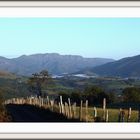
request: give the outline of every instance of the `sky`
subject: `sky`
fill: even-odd
[[[58,53],[64,55],[80,55],[84,57],[93,57],[112,58],[117,60],[122,58],[136,55],[140,55],[140,18],[0,18],[0,55],[8,58],[12,58],[17,57],[23,55],[27,55],[39,53]]]

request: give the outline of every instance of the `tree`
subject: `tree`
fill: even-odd
[[[44,70],[39,73],[36,73],[32,74],[32,77],[30,77],[28,82],[29,86],[29,90],[34,93],[37,94],[38,98],[40,96],[42,96],[42,86],[43,84],[47,84],[49,80],[50,82],[51,78],[47,70]]]
[[[140,101],[140,88],[132,87],[128,87],[130,88],[125,88],[123,91],[123,100],[124,102],[135,103],[139,103]]]
[[[87,87],[84,92],[84,98],[88,100],[90,105],[96,104],[98,101],[97,100],[97,95],[98,97],[97,93],[98,95],[101,91],[102,90],[98,87],[94,86],[90,87]]]
[[[108,95],[104,92],[102,88],[95,86],[90,86],[92,87],[87,87],[84,92],[84,96],[83,99],[87,99],[89,101],[89,105],[101,104],[104,98],[106,98],[108,102]]]
[[[79,105],[82,98],[82,94],[83,94],[81,91],[77,90],[73,91],[72,90],[71,96],[72,102],[75,102]]]
[[[58,94],[57,98],[55,99],[58,103],[60,100],[60,96],[62,96],[63,103],[64,102],[68,102],[68,98],[70,98],[70,93],[67,91],[60,91]]]
[[[117,95],[116,94],[111,92],[112,93],[107,93],[108,98],[107,102],[110,103],[114,103],[118,102]]]

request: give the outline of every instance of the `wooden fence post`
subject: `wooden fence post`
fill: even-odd
[[[122,120],[122,109],[120,108],[118,116],[118,122],[121,122]]]
[[[19,104],[19,99],[17,97],[16,104]]]
[[[72,107],[73,109],[73,118],[76,118],[76,103],[74,103]]]
[[[61,114],[62,113],[61,106],[60,102],[58,103],[59,107],[59,113]]]
[[[39,105],[41,108],[42,102],[42,100],[40,96],[39,101]]]
[[[97,116],[97,111],[96,107],[93,108],[93,113],[95,119]]]
[[[70,115],[69,114],[69,108],[67,102],[65,102],[65,114],[68,119]]]
[[[106,122],[108,122],[108,120],[109,114],[107,109],[106,114]]]
[[[70,98],[68,98],[69,111],[69,117],[72,118],[72,115],[71,104]]]
[[[24,104],[23,101],[24,99],[22,97],[21,102],[22,106]]]
[[[131,106],[128,110],[127,122],[129,122],[131,118],[131,113],[132,111]]]
[[[32,105],[35,105],[34,101],[35,103],[35,98],[33,96],[32,98]]]
[[[13,98],[13,101],[15,105],[16,103],[16,98]]]
[[[44,100],[45,99],[41,98],[41,107],[45,106],[44,105]]]
[[[103,101],[103,108],[105,111],[106,107],[106,98],[104,98]]]
[[[32,105],[32,99],[29,95],[29,99],[28,97],[29,101],[29,103],[27,104]]]
[[[103,119],[105,122],[106,114],[106,98],[104,98],[103,101]]]
[[[65,115],[67,118],[67,103],[65,101],[64,105]]]
[[[83,101],[81,99],[81,101],[79,112],[79,116],[81,122],[83,117],[82,114],[83,116],[82,109]]]
[[[50,107],[50,101],[48,95],[47,97],[47,105],[49,109]]]
[[[64,108],[63,103],[62,96],[60,96],[60,103],[61,109],[61,113],[64,114]]]
[[[52,100],[50,101],[51,107],[51,111],[55,110],[54,109],[54,100]]]
[[[37,96],[36,101],[36,106],[38,106],[38,100],[39,100]]]
[[[123,109],[122,114],[122,122],[126,121],[125,120],[125,111]]]
[[[88,122],[88,100],[86,100],[86,104],[85,115],[85,121]]]
[[[37,106],[39,106],[39,98],[37,98]]]

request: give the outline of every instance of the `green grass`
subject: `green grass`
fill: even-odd
[[[110,109],[107,109],[109,113],[109,122],[118,122],[119,109],[114,109],[108,108]],[[131,117],[129,122],[137,122],[138,120],[138,111],[136,110],[132,110],[132,112]],[[89,107],[91,108],[88,108],[88,121],[90,122],[94,122],[94,118],[93,113],[94,112],[93,107]],[[97,116],[99,117],[103,117],[103,109],[99,108],[97,108]],[[127,122],[128,110],[126,109],[124,109],[125,113],[125,122]],[[77,114],[77,117],[79,117],[79,107],[77,107],[77,112],[76,110]],[[85,108],[83,108],[83,120],[85,117]]]

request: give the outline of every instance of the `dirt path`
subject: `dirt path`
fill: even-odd
[[[12,122],[78,122],[78,120],[69,120],[65,117],[64,116],[57,113],[52,112],[48,110],[42,109],[34,106],[26,105],[18,105],[10,104],[6,106],[6,107],[8,111],[12,117]]]

